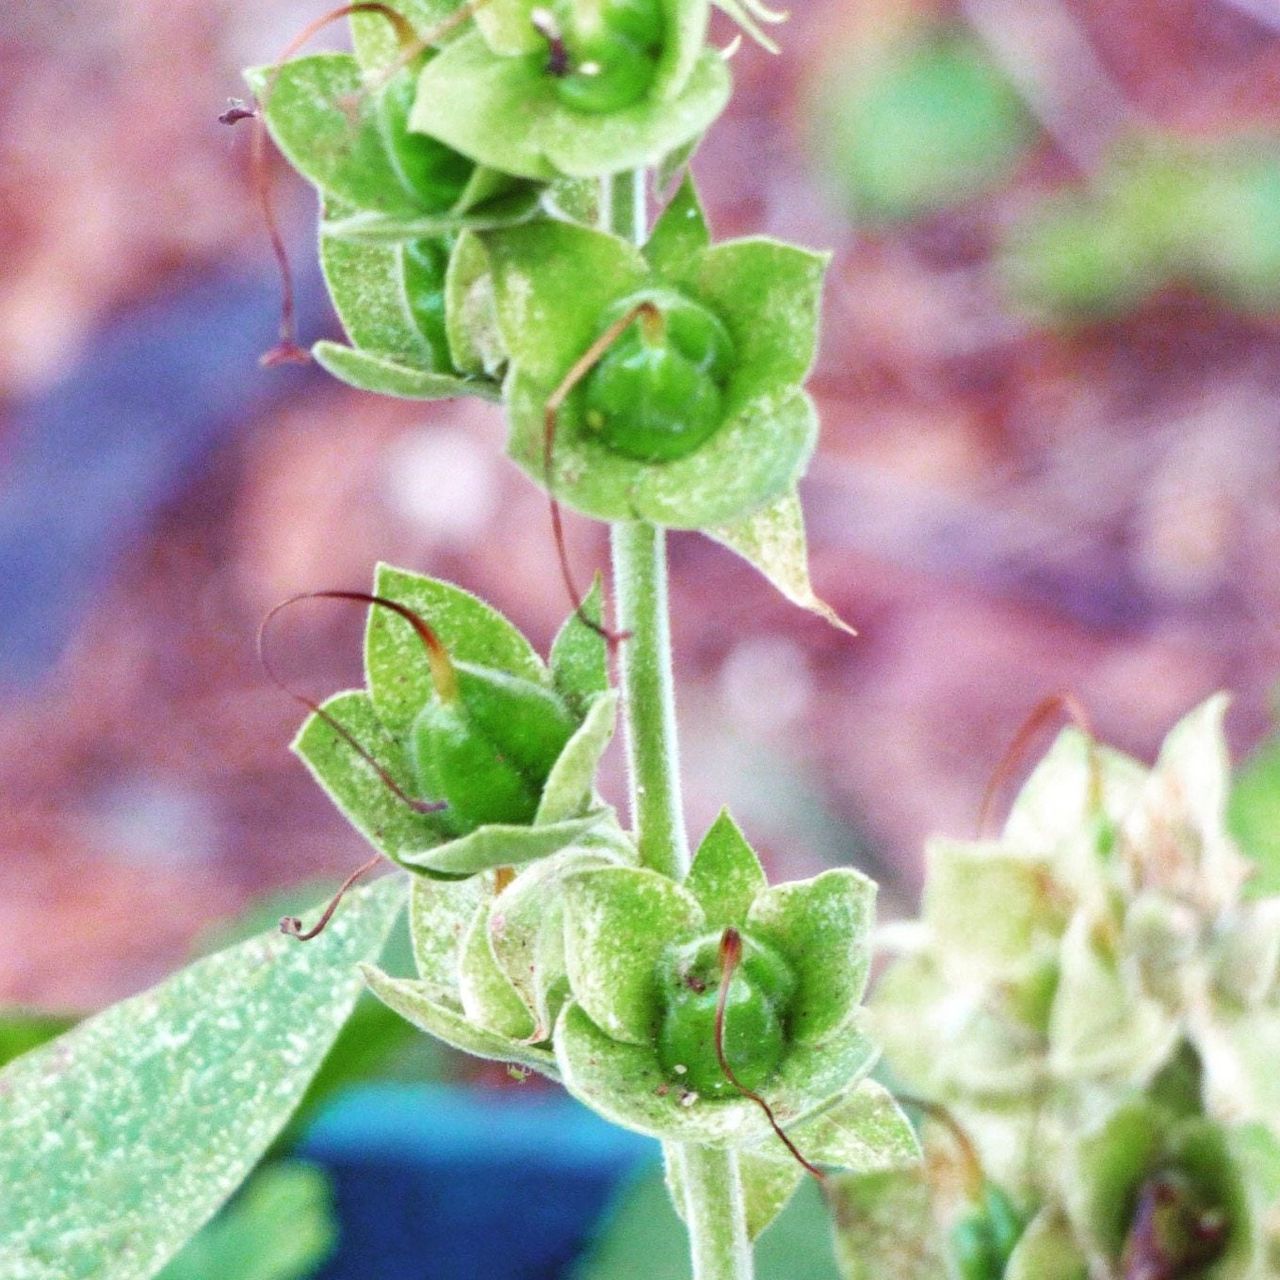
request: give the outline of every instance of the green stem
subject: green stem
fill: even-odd
[[[693,1280],[750,1280],[753,1274],[752,1252],[746,1229],[746,1213],[737,1155],[732,1150],[686,1145],[676,1149],[675,1159],[679,1160],[693,1267]]]
[[[683,817],[669,623],[665,534],[662,529],[639,521],[610,526],[618,627],[629,636],[620,646],[620,667],[627,714],[627,739],[632,815],[642,865],[681,880],[689,867],[689,852]],[[738,1158],[735,1152],[700,1146],[672,1144],[671,1156],[681,1170],[694,1280],[751,1280],[754,1272]],[[644,173],[633,173],[602,181],[602,224],[639,244],[644,238]]]

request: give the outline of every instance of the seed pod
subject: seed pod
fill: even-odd
[[[723,323],[709,310],[672,290],[651,297],[623,299],[604,316],[602,328],[646,300],[653,304],[622,334],[587,377],[582,395],[584,425],[614,451],[639,461],[657,462],[672,461],[691,454],[713,434],[724,418],[723,390],[733,363],[734,344]]]
[[[672,1082],[708,1098],[739,1096],[740,1087],[754,1091],[775,1073],[786,1048],[785,1016],[795,984],[789,968],[772,950],[750,940],[745,943],[743,959],[729,982],[724,1006],[723,1051],[738,1084],[728,1079],[718,1058],[716,1021],[722,978],[719,955],[721,938],[717,934],[682,947],[667,965],[661,979],[667,999],[658,1032],[658,1059]]]
[[[653,82],[664,36],[663,14],[658,0],[608,0],[596,5],[584,4],[579,0],[558,0],[543,18],[543,29],[552,50],[547,69],[555,78],[556,96],[569,108],[588,114],[606,114],[622,110],[643,99]]]

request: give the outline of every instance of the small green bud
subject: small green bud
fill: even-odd
[[[584,427],[597,433],[610,449],[627,457],[649,462],[673,461],[691,454],[713,434],[724,419],[723,389],[733,364],[733,342],[722,322],[711,311],[670,290],[658,294],[628,298],[613,306],[603,319],[601,329],[637,307],[649,303],[588,375],[583,392]]]
[[[708,1098],[735,1096],[740,1090],[722,1069],[717,1046],[717,1015],[724,976],[720,959],[721,937],[717,934],[682,947],[664,966],[659,978],[666,996],[658,1036],[658,1058],[667,1076],[675,1084]],[[786,1048],[785,1016],[795,984],[789,968],[770,948],[745,940],[743,958],[729,980],[724,1002],[723,1053],[739,1085],[748,1090],[758,1089],[776,1072]]]
[[[400,71],[380,89],[377,104],[379,128],[392,166],[404,187],[431,210],[444,210],[456,203],[475,166],[470,160],[434,138],[409,130],[407,121],[414,101],[420,63]]]

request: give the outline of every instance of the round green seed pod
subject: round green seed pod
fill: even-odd
[[[720,935],[712,935],[679,950],[664,967],[659,979],[666,997],[657,1037],[658,1058],[672,1083],[708,1098],[737,1096],[740,1090],[721,1068],[716,1042],[716,1016],[721,986]],[[741,1087],[757,1090],[773,1076],[788,1045],[784,1021],[795,983],[787,963],[769,949],[747,940],[742,959],[729,984],[725,1005],[723,1041],[724,1056]]]
[[[437,690],[419,713],[410,730],[409,756],[421,798],[446,802],[437,819],[451,835],[462,835],[489,823],[525,825],[534,819],[548,775],[576,726],[567,708],[554,693],[542,686],[509,673],[458,662],[454,667],[457,689],[443,698]]]
[[[550,68],[556,79],[555,92],[560,101],[572,109],[589,114],[606,114],[627,108],[643,98],[652,84],[665,33],[665,19],[659,0],[610,0],[597,4],[585,4],[580,0],[560,0],[552,9],[566,66]]]
[[[408,119],[414,100],[420,66],[403,68],[380,89],[377,102],[379,129],[393,168],[402,185],[431,211],[447,210],[456,203],[474,170],[473,162],[436,139],[408,129]]]

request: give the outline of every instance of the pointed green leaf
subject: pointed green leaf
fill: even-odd
[[[337,379],[360,390],[410,400],[437,400],[472,396],[491,401],[501,400],[501,392],[495,383],[481,379],[463,378],[406,366],[384,357],[323,339],[312,346],[312,355],[318,364]]]
[[[921,1168],[842,1177],[832,1180],[830,1193],[835,1224],[836,1253],[844,1280],[938,1280],[948,1274],[946,1245],[933,1213],[933,1189]]]
[[[454,1048],[476,1057],[525,1066],[553,1079],[559,1078],[554,1055],[535,1046],[509,1040],[476,1027],[467,1020],[459,1010],[435,1000],[423,985],[412,980],[395,978],[370,965],[363,965],[361,971],[370,990],[391,1009],[422,1030]]]
[[[197,962],[140,996],[113,1006],[66,1035],[12,1062],[0,1075],[0,1273],[13,1280],[142,1280],[155,1274],[243,1180],[285,1123],[349,1014],[360,988],[355,965],[378,954],[404,901],[405,883],[398,876],[352,892],[326,931],[306,945],[273,931]]]
[[[820,319],[823,276],[830,256],[762,237],[754,237],[717,244],[693,260],[687,273],[681,272],[677,279],[726,322],[737,348],[737,369],[729,387],[730,400],[740,404],[780,384],[797,385],[804,381],[815,358]]]
[[[480,874],[464,880],[449,881],[418,877],[413,880],[410,893],[410,935],[420,983],[432,998],[445,1003],[459,1003],[459,965],[463,941],[474,919],[492,896],[495,882],[492,874]]]
[[[798,1041],[820,1040],[853,1019],[866,986],[876,891],[875,883],[849,867],[826,871],[813,879],[769,887],[756,898],[747,917],[747,931],[762,941],[772,944],[792,966],[799,983],[789,1014],[791,1036]]]
[[[569,615],[553,643],[549,660],[553,682],[557,691],[578,715],[584,715],[590,700],[609,690],[609,662],[607,641],[599,629],[603,623],[603,589],[601,577],[598,573],[580,608]],[[595,625],[588,625],[584,618]]]
[[[536,187],[524,182],[514,184],[510,189],[471,204],[466,203],[477,181],[473,179],[455,204],[448,209],[426,212],[419,208],[414,213],[363,210],[324,220],[322,233],[335,237],[354,240],[364,243],[388,245],[433,238],[465,230],[483,231],[525,223],[537,213],[540,195]],[[476,175],[490,175],[494,171],[481,167],[476,170]]]
[[[686,174],[682,183],[656,222],[642,253],[658,275],[673,276],[692,270],[694,260],[710,246],[710,231],[691,175]]]
[[[361,210],[411,217],[421,212],[418,202],[400,182],[387,155],[377,123],[375,94],[368,92],[363,73],[352,55],[325,53],[291,60],[276,67],[253,68],[244,76],[258,98],[268,130],[283,154],[321,193]]]
[[[1087,1262],[1076,1243],[1068,1223],[1053,1208],[1045,1208],[1039,1213],[1024,1232],[1008,1262],[1003,1280],[1088,1280]]]
[[[708,50],[699,57],[676,97],[664,101],[651,94],[627,108],[601,115],[585,115],[562,104],[542,53],[510,58],[495,55],[479,33],[468,33],[455,41],[423,69],[410,126],[432,136],[482,164],[522,177],[545,180],[561,175],[588,177],[654,166],[671,150],[700,135],[723,110],[730,92],[730,75],[719,52]]]
[[[601,808],[580,817],[537,826],[521,826],[494,824],[482,826],[464,836],[438,844],[427,850],[401,853],[400,860],[404,866],[436,874],[468,876],[502,866],[520,866],[551,855],[575,842],[612,816],[612,810]]]
[[[606,327],[601,318],[612,303],[637,289],[646,280],[647,268],[639,251],[625,241],[598,230],[560,222],[542,222],[483,235],[494,279],[498,319],[506,349],[527,373],[547,383],[547,395]]]
[[[443,838],[431,815],[418,813],[393,793],[379,773],[320,717],[313,714],[305,721],[291,745],[325,793],[372,846],[393,860],[429,849]],[[400,742],[390,735],[364,691],[349,691],[335,695],[322,704],[325,712],[347,730],[411,796],[415,785]]]
[[[663,1073],[652,1044],[625,1044],[602,1031],[575,1000],[563,1009],[553,1039],[565,1087],[582,1102],[620,1126],[663,1139],[751,1149],[769,1141],[774,1131],[758,1106],[747,1099],[708,1100],[683,1090]],[[788,1128],[835,1104],[855,1088],[876,1059],[876,1050],[855,1021],[823,1040],[793,1044],[774,1078],[760,1090],[780,1123]]]
[[[531,1038],[547,1040],[568,987],[564,942],[564,907],[562,887],[567,878],[580,872],[616,864],[620,856],[612,850],[572,846],[555,855],[526,866],[495,899],[489,912],[489,939],[497,962],[535,1019],[536,1028]]]
[[[533,1016],[497,961],[489,937],[489,911],[484,909],[474,917],[462,946],[459,967],[459,994],[464,1014],[472,1024],[509,1040],[525,1042],[531,1039],[536,1029]]]
[[[614,733],[618,701],[617,691],[609,691],[595,699],[590,705],[583,721],[565,746],[547,778],[535,819],[535,826],[540,827],[578,817],[591,804],[599,762]]]
[[[345,331],[354,346],[408,370],[430,368],[434,357],[430,346],[413,320],[405,290],[402,246],[365,244],[324,234],[320,235],[320,258],[329,292]],[[337,346],[333,343],[324,343],[326,349]]]
[[[818,1165],[858,1173],[880,1172],[911,1167],[921,1160],[920,1143],[910,1122],[887,1090],[875,1081],[863,1080],[853,1092],[835,1106],[790,1131],[788,1135],[807,1160]],[[775,1136],[760,1148],[761,1156],[794,1165],[794,1157]]]
[[[791,602],[818,615],[837,628],[853,636],[858,633],[838,616],[833,608],[817,595],[810,580],[808,553],[803,511],[795,486],[737,523],[707,530],[708,535],[746,559]]]
[[[436,633],[453,660],[493,667],[543,684],[549,681],[545,666],[525,637],[500,613],[460,587],[381,563],[375,573],[373,593],[398,601],[418,613]],[[392,733],[404,736],[431,694],[430,674],[422,642],[408,622],[384,608],[370,608],[365,643],[365,663],[370,695],[381,718]]]
[[[576,876],[565,888],[566,919],[565,930],[566,964],[572,991],[584,1010],[610,1037],[650,1047],[661,1009],[657,965],[662,952],[674,941],[681,941],[705,926],[705,918],[695,898],[658,872],[640,868],[608,868]]]
[[[745,923],[748,911],[759,893],[768,886],[765,874],[755,853],[726,809],[721,812],[699,845],[683,886],[697,899],[706,915],[709,929],[720,931],[731,925],[741,928]]]

